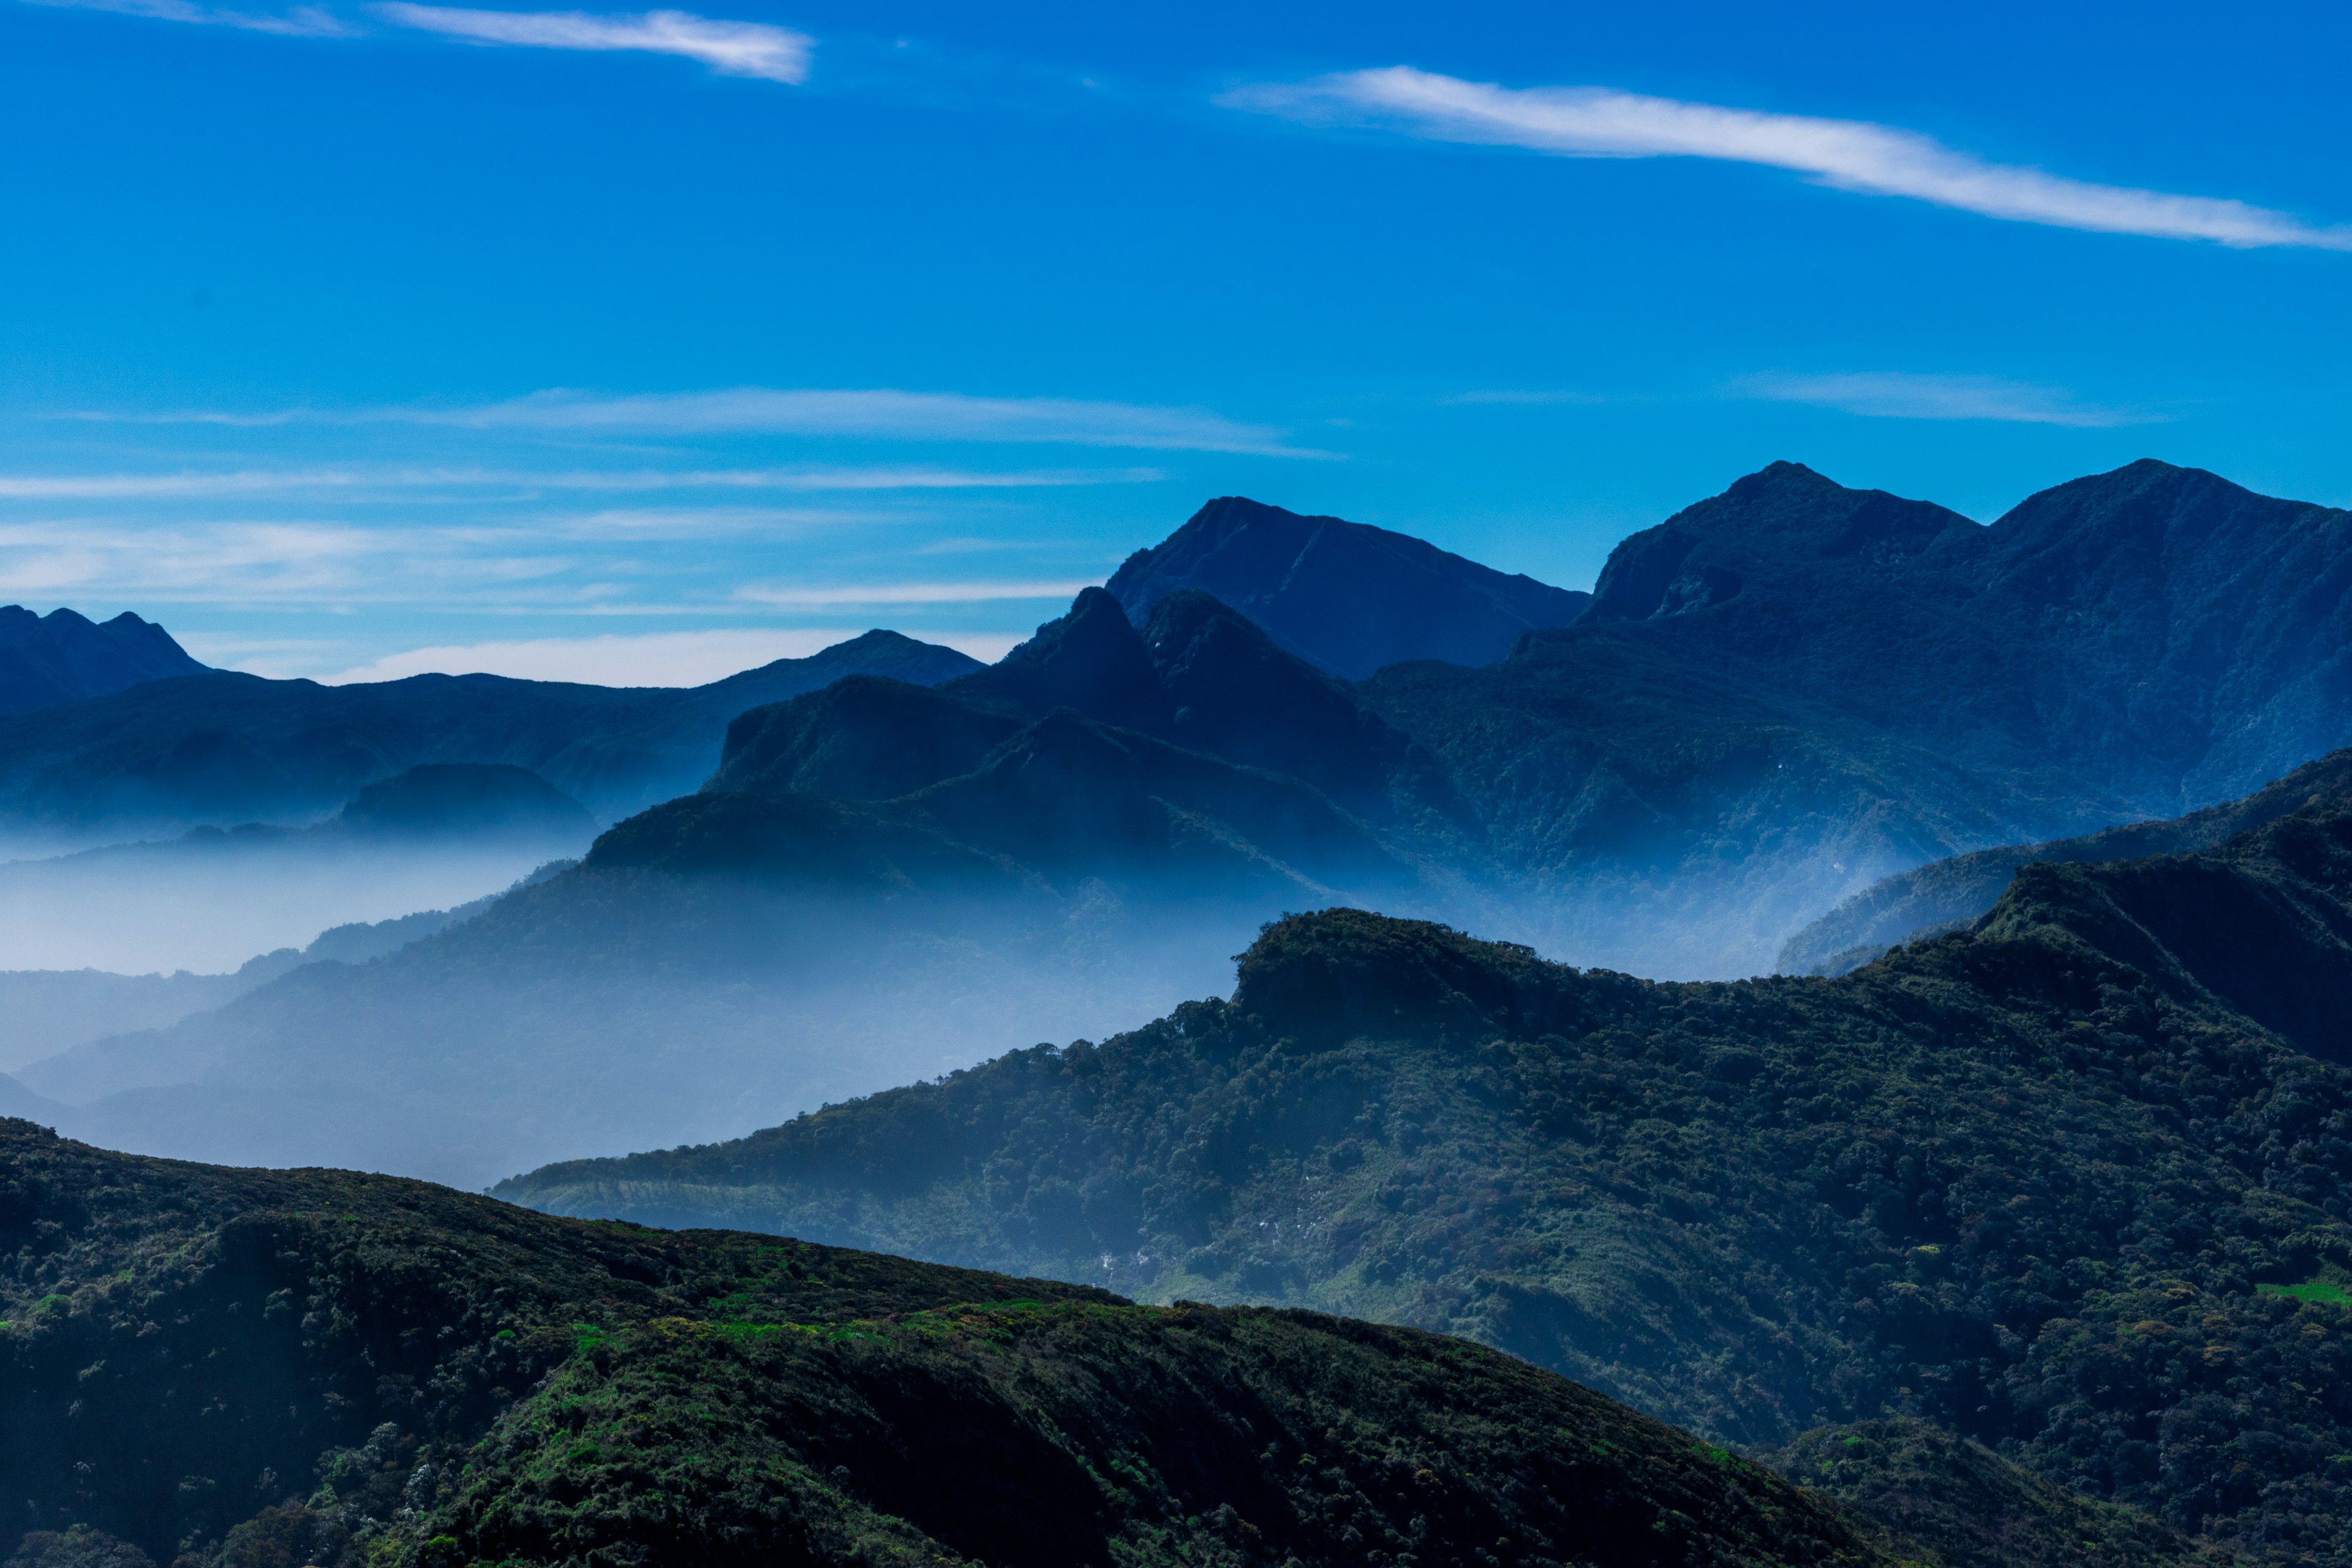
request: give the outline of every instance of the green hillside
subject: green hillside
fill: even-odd
[[[247,1172],[108,1154],[14,1121],[0,1125],[0,1471],[8,1488],[0,1546],[36,1568],[244,1567],[447,1568],[463,1564],[1879,1564],[1892,1561],[1826,1500],[1548,1373],[1460,1341],[1290,1310],[1135,1306],[1102,1292],[758,1237],[559,1220],[419,1183],[331,1172]]]
[[[741,1226],[1106,1285],[1134,1296],[1289,1303],[1463,1333],[1726,1441],[1769,1447],[1824,1424],[1911,1415],[1994,1447],[2061,1486],[2284,1561],[2352,1562],[2352,1389],[2343,1281],[2351,1280],[2352,1080],[2343,1025],[2352,1004],[2352,811],[2340,800],[2295,812],[2205,857],[2030,870],[1977,932],[1914,946],[1848,977],[1668,985],[1564,967],[1435,926],[1340,910],[1279,922],[1244,956],[1234,1000],[1199,1002],[1109,1042],[1019,1052],[976,1069],[837,1107],[733,1143],[550,1167],[499,1190],[553,1211]]]

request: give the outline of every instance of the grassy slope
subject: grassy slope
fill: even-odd
[[[0,1473],[8,1502],[0,1542],[83,1525],[184,1564],[940,1563],[1268,1564],[1558,1562],[1871,1564],[1885,1561],[1822,1499],[1554,1376],[1469,1343],[1293,1311],[1136,1307],[1099,1292],[757,1237],[561,1220],[423,1184],[330,1172],[243,1172],[110,1154],[0,1121]]]
[[[2263,1030],[2174,963],[2135,969],[2084,938],[2147,947],[2170,889],[2202,900],[2219,877],[2344,908],[2348,816],[2320,812],[2265,827],[2234,861],[2060,868],[2021,883],[1982,932],[1914,947],[1847,979],[1669,985],[1565,969],[1436,928],[1345,911],[1283,922],[1247,954],[1234,1003],[1199,1003],[1105,1045],[1020,1052],[982,1068],[836,1108],[731,1144],[550,1168],[508,1190],[553,1209],[742,1225],[1107,1284],[1129,1293],[1301,1303],[1475,1336],[1732,1442],[1775,1445],[1823,1422],[1914,1414],[1994,1444],[2058,1482],[2281,1557],[2352,1563],[2352,1364],[2342,1303],[2275,1289],[2352,1270],[2342,1191],[2352,1166],[2352,1079]],[[2256,1007],[2264,976],[2205,956],[2201,974]],[[2324,922],[2312,926],[2306,980],[2336,984]]]

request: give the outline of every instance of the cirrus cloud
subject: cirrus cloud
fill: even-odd
[[[694,58],[719,73],[797,85],[808,78],[814,40],[805,34],[772,25],[711,19],[676,10],[604,15],[577,12],[510,12],[423,5],[393,0],[370,7],[378,16],[398,25],[478,43],[575,50],[649,52]]]
[[[2237,201],[2079,181],[2025,166],[1991,163],[1912,131],[1869,122],[1735,109],[1591,87],[1505,88],[1400,66],[1336,74],[1303,82],[1252,84],[1221,95],[1221,105],[1312,123],[1370,126],[1434,141],[1509,146],[1568,156],[1628,158],[1686,155],[1795,170],[1836,189],[1917,199],[1995,218],[2100,232],[2210,241],[2234,247],[2298,247],[2352,251],[2352,227],[2311,226],[2291,216]]]
[[[888,389],[780,389],[753,386],[706,391],[607,395],[559,387],[487,405],[439,407],[419,405],[341,411],[304,407],[253,412],[191,410],[144,413],[100,410],[68,411],[51,417],[100,423],[207,425],[236,428],[260,428],[299,424],[349,425],[402,424],[490,431],[672,436],[758,434],[982,443],[1055,444],[1325,459],[1336,454],[1291,445],[1280,428],[1237,421],[1207,409],[1060,397],[1002,397]]]
[[[2086,404],[2063,389],[1983,375],[1950,375],[1890,372],[1867,372],[1802,375],[1765,374],[1748,377],[1732,384],[1735,394],[1763,399],[1825,406],[1862,416],[1934,420],[1974,420],[2039,424],[2083,428],[2106,428],[2160,422],[2163,416]]]

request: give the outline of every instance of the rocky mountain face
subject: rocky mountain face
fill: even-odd
[[[1331,517],[1303,516],[1236,496],[1212,500],[1171,537],[1128,558],[1107,588],[1139,626],[1167,595],[1187,589],[1202,591],[1253,620],[1282,648],[1332,674],[1358,680],[1391,663],[1432,658],[1475,668],[1501,658],[1525,630],[1568,625],[1583,613],[1589,595],[1495,571],[1412,537]]]
[[[1106,1285],[1130,1295],[1288,1302],[1470,1335],[1722,1440],[1770,1447],[1822,1426],[1906,1414],[1996,1449],[2063,1490],[2140,1509],[2229,1550],[2275,1562],[2352,1563],[2352,1487],[2327,1456],[2352,1449],[2352,1385],[2339,1366],[2352,1253],[2342,1189],[2352,1170],[2352,799],[2333,794],[2202,853],[2097,865],[2029,865],[1975,930],[1906,947],[1844,978],[1666,984],[1560,966],[1440,927],[1339,910],[1276,924],[1244,956],[1232,1000],[1191,1003],[1134,1034],[1015,1053],[969,1072],[837,1106],[734,1142],[550,1167],[499,1190],[553,1212],[747,1226]],[[1990,1486],[1966,1454],[1903,1461]]]
[[[18,1121],[0,1121],[1,1471],[11,1483],[1,1538],[41,1568],[277,1563],[353,1568],[603,1563],[1153,1565],[1490,1562],[1537,1568],[1572,1563],[1876,1566],[1899,1561],[1822,1497],[1522,1362],[1455,1340],[1297,1311],[1134,1305],[1105,1292],[759,1237],[562,1221],[425,1184],[328,1171],[232,1171],[108,1154]]]
[[[185,653],[163,627],[126,611],[101,624],[63,607],[42,616],[19,605],[0,606],[0,715],[13,714],[105,695],[148,681],[205,672],[207,668]]]
[[[607,820],[693,790],[709,776],[729,721],[746,709],[817,689],[851,674],[875,674],[929,685],[980,668],[959,651],[875,631],[803,659],[784,659],[695,689],[605,688],[479,675],[430,677],[331,687],[214,670],[27,715],[0,731],[0,826],[20,834],[111,834],[260,820],[299,820],[334,810],[362,786],[419,763],[505,763],[531,769]]]

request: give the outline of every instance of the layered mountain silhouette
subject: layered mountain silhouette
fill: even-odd
[[[1530,632],[1507,659],[1480,670],[1423,663],[1391,668],[1358,687],[1369,705],[1440,759],[1484,818],[1494,854],[1570,908],[1559,926],[1532,932],[1549,950],[1658,973],[1730,973],[1768,968],[1788,931],[1884,876],[1960,851],[2068,836],[2180,812],[2248,792],[2352,738],[2352,687],[2344,682],[2352,513],[2258,496],[2205,472],[2144,461],[2037,494],[1987,527],[1932,504],[1843,488],[1797,464],[1777,463],[1617,547],[1597,584],[1592,607],[1572,627]],[[1601,920],[1576,912],[1576,888],[1614,886]]]
[[[2231,1550],[2352,1562],[2352,1480],[2327,1457],[2352,1449],[2352,1409],[2335,1370],[2352,1247],[2342,1193],[2352,1172],[2352,796],[2331,793],[2200,854],[2089,865],[2029,864],[1975,930],[1911,945],[1846,977],[1668,984],[1560,966],[1438,926],[1342,910],[1272,926],[1240,961],[1237,989],[1103,1043],[1024,1050],[965,1073],[835,1107],[735,1142],[551,1167],[498,1191],[551,1211],[685,1225],[725,1224],[1101,1284],[1131,1295],[1290,1303],[1469,1334],[1725,1441],[1778,1445],[1811,1427],[1908,1415],[2000,1450],[2064,1491],[2140,1508]],[[1849,1430],[1856,1444],[1896,1442],[1892,1468],[1853,1478],[1883,1500],[1938,1472],[1982,1496],[2016,1490],[1972,1457]],[[1969,1528],[1913,1499],[1956,1542]]]
[[[822,687],[848,674],[874,673],[927,685],[980,668],[959,651],[876,630],[803,659],[784,659],[695,689],[609,688],[480,675],[415,677],[396,681],[333,686],[211,670],[26,715],[0,731],[0,825],[20,833],[70,833],[313,816],[336,809],[361,786],[422,763],[507,763],[531,769],[607,820],[696,788],[709,774],[728,721],[745,709]]]
[[[0,1244],[22,1267],[0,1277],[1,1462],[20,1565],[125,1568],[183,1557],[239,1564],[638,1563],[877,1565],[1013,1563],[1058,1568],[1399,1562],[1894,1568],[1916,1550],[1890,1550],[1826,1498],[1525,1363],[1457,1340],[1298,1311],[1136,1305],[1102,1291],[740,1234],[667,1232],[550,1218],[426,1184],[326,1171],[229,1170],[108,1154],[22,1121],[0,1121]]]
[[[1783,946],[1777,967],[1783,973],[1823,974],[1844,973],[1881,956],[1893,945],[1961,930],[1990,910],[2020,868],[2032,862],[2093,863],[2205,850],[2321,798],[2352,792],[2352,751],[2340,751],[2304,766],[2252,795],[2172,819],[2131,824],[2091,835],[2039,844],[2004,846],[1943,859],[1881,880],[1798,931]]]
[[[1360,679],[1387,665],[1424,658],[1477,667],[1500,659],[1525,630],[1568,625],[1583,613],[1590,596],[1486,567],[1412,537],[1331,517],[1300,515],[1237,496],[1212,500],[1165,542],[1129,556],[1107,588],[1139,624],[1169,595],[1186,589],[1203,591],[1254,620],[1281,647],[1334,675]]]
[[[0,606],[0,716],[112,693],[147,681],[205,673],[207,668],[185,653],[163,627],[127,611],[101,624],[64,607],[41,616],[19,605]]]
[[[278,1163],[345,1158],[477,1184],[571,1149],[741,1131],[803,1107],[964,1063],[1047,1032],[1100,1028],[1157,1010],[1208,983],[1260,925],[1287,910],[1359,900],[1410,909],[1447,898],[1454,872],[1429,854],[1465,842],[1460,806],[1430,761],[1334,680],[1280,650],[1246,620],[1193,592],[1163,600],[1140,633],[1104,591],[1092,590],[1000,664],[930,689],[863,676],[739,717],[706,789],[641,813],[602,835],[578,868],[503,900],[479,919],[360,967],[310,966],[155,1032],[94,1041],[21,1069],[28,1084],[76,1103],[66,1122],[89,1136],[137,1148]]]

